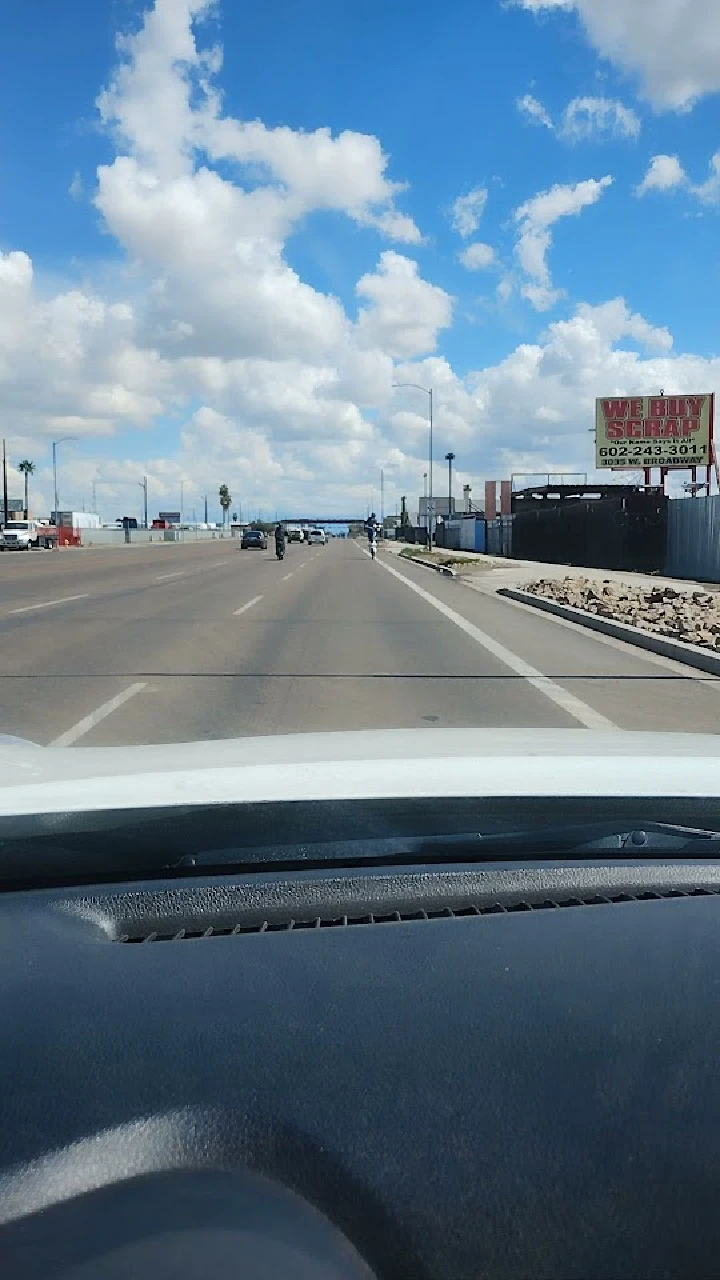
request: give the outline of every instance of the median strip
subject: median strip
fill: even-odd
[[[528,606],[587,629],[716,676],[720,676],[720,654],[709,648],[699,646],[604,615],[594,614],[575,606],[539,595],[531,591],[512,588],[498,588],[497,595]]]

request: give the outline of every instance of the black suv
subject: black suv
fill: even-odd
[[[267,538],[265,533],[260,530],[245,530],[242,536],[241,549],[245,549],[255,547],[262,549],[267,549]]]

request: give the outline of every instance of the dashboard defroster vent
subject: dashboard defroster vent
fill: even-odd
[[[499,901],[455,907],[444,907],[352,915],[297,917],[279,914],[272,918],[261,918],[228,926],[209,926],[203,929],[181,928],[166,931],[160,928],[150,931],[125,932],[117,935],[116,940],[123,943],[171,942],[243,935],[377,925],[459,919],[492,915],[610,905],[683,898],[720,896],[720,891],[704,887],[646,890],[633,893],[625,891],[609,894],[596,894],[539,900]]]

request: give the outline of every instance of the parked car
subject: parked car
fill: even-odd
[[[267,535],[261,530],[256,530],[248,529],[243,532],[241,543],[241,549],[256,548],[267,549]]]
[[[319,528],[314,528],[309,531],[308,538],[308,543],[311,545],[325,545],[327,540],[325,531]]]

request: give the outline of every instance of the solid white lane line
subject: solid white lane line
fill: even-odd
[[[19,614],[46,608],[78,600],[88,598],[89,593],[82,593],[75,595],[56,599],[28,606],[16,608],[9,610],[9,614]]]
[[[382,568],[425,600],[496,658],[587,728],[608,729],[617,728],[610,720],[500,644],[441,601],[383,561],[377,560]]]
[[[156,576],[156,580],[159,581],[177,578],[184,575],[185,571],[175,571],[175,572],[159,575]]]
[[[247,602],[237,610],[235,611],[233,616],[238,616],[244,613],[260,601],[263,597],[263,595],[258,595]]]
[[[134,683],[122,692],[103,704],[49,744],[53,747],[63,747],[72,745],[113,712],[146,687],[146,683]]]
[[[291,572],[287,574],[282,578],[282,581],[286,581],[290,579],[293,575],[293,573]]]

